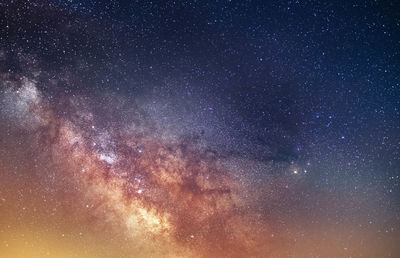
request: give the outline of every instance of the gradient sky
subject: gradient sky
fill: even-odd
[[[0,257],[372,257],[400,257],[400,217],[400,5],[395,1],[152,1],[69,1],[57,0],[7,1],[0,1]]]

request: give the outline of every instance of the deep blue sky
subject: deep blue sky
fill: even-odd
[[[140,106],[170,135],[187,137],[192,141],[204,141],[223,156],[235,159],[246,159],[262,164],[246,171],[255,185],[269,176],[288,177],[296,169],[309,171],[308,175],[303,175],[289,200],[278,205],[277,211],[300,211],[314,219],[323,217],[338,223],[369,224],[377,220],[382,231],[392,227],[398,236],[400,216],[400,7],[397,1],[147,1],[35,1],[31,4],[7,1],[0,4],[0,28],[1,72],[17,77],[29,71],[41,71],[38,87],[49,100],[82,94],[117,94]],[[318,197],[330,193],[334,208]],[[60,80],[56,84],[46,83],[56,77]],[[96,101],[103,105],[108,102],[102,97]],[[267,214],[264,204],[260,204],[260,210]],[[116,111],[120,119],[124,119],[123,112]]]

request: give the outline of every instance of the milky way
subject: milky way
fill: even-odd
[[[223,157],[216,151],[191,139],[169,139],[161,135],[138,106],[126,109],[123,118],[112,109],[120,110],[122,96],[116,96],[110,99],[106,109],[94,105],[97,109],[90,106],[99,96],[85,97],[77,96],[59,99],[62,104],[54,106],[45,101],[44,96],[36,87],[36,81],[23,77],[4,90],[2,101],[4,114],[15,121],[31,135],[32,145],[41,150],[41,155],[45,162],[58,162],[67,169],[60,176],[74,182],[83,192],[88,201],[96,203],[96,215],[117,229],[124,231],[138,248],[145,248],[140,252],[164,255],[213,255],[246,256],[270,252],[271,247],[267,243],[272,241],[265,237],[268,231],[264,224],[256,219],[256,214],[247,209],[248,205],[241,196],[248,190],[232,172],[223,165]]]

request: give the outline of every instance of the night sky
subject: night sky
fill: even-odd
[[[1,0],[0,5],[0,257],[263,257],[400,257],[400,77],[400,3],[396,1],[222,1],[141,1],[49,0],[13,1]]]

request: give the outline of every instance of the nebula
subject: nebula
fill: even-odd
[[[49,162],[61,164],[65,168],[62,175],[82,190],[88,203],[96,203],[95,217],[118,231],[123,231],[137,247],[142,247],[145,253],[152,249],[153,254],[198,257],[204,257],[209,255],[239,257],[266,254],[272,249],[271,240],[266,238],[269,229],[256,218],[255,213],[248,209],[248,205],[241,195],[249,189],[223,163],[223,156],[207,146],[190,139],[175,139],[163,137],[139,107],[134,107],[122,117],[111,110],[99,107],[95,111],[90,103],[100,96],[85,97],[61,98],[59,104],[55,105],[50,104],[38,89],[34,80],[23,78],[4,90],[2,98],[4,115],[13,120],[30,135],[33,144],[42,151],[41,157]],[[122,97],[114,96],[109,107],[118,109],[118,103],[123,103]]]

